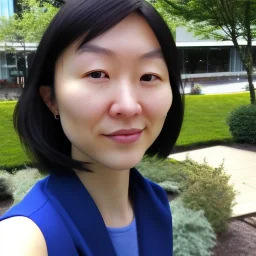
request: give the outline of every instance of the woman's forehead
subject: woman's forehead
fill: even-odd
[[[108,55],[113,55],[127,51],[142,56],[148,53],[153,52],[158,52],[158,56],[160,56],[159,52],[161,48],[157,39],[153,31],[144,18],[137,14],[131,14],[124,19],[112,28],[108,30],[102,34],[88,42],[81,44],[81,39],[87,36],[82,37],[67,48],[65,52],[69,55],[71,54],[77,57],[82,54],[87,52]]]

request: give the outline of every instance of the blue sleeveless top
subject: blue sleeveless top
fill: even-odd
[[[0,218],[0,221],[15,216],[23,216],[31,219],[40,229],[45,239],[49,256],[101,256],[105,255],[110,256],[123,256],[123,254],[119,255],[115,245],[116,240],[112,238],[94,201],[80,180],[74,172],[60,174],[51,174],[42,180],[38,181],[21,202],[13,207]],[[133,167],[130,173],[129,191],[134,208],[134,212],[136,219],[137,242],[140,256],[153,256],[157,255],[166,256],[171,256],[173,252],[172,235],[172,219],[168,200],[164,190],[156,184],[146,179]]]
[[[114,247],[117,255],[124,256],[139,256],[138,247],[138,243],[136,225],[136,219],[134,218],[131,224],[127,226],[119,228],[115,228],[107,227],[108,231]]]

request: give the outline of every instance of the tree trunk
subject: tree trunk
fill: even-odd
[[[24,87],[25,87],[27,79],[27,67],[26,54],[26,50],[25,41],[23,46],[24,56],[24,62],[25,66],[24,71]]]
[[[247,69],[246,67],[248,81],[249,85],[250,96],[250,100],[251,104],[256,104],[255,97],[255,89],[253,83],[253,74],[252,69]]]
[[[253,81],[253,56],[252,52],[251,41],[248,41],[248,44],[245,49],[242,50],[238,44],[237,39],[232,38],[236,51],[237,50],[240,57],[245,67],[247,74],[248,84],[249,82],[250,100],[251,104],[256,104],[255,97],[255,91]]]
[[[245,8],[245,24],[247,41],[247,45],[245,51],[245,61],[246,65],[245,66],[246,68],[249,85],[250,97],[251,104],[256,104],[255,101],[255,92],[253,82],[253,59],[252,40],[252,30],[251,25],[252,27],[251,11],[252,5],[251,1],[246,1]]]

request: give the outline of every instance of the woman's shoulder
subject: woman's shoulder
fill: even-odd
[[[13,239],[11,234],[15,233],[14,239],[20,241],[18,243],[24,243],[24,238],[21,242],[18,237],[22,235],[22,229],[26,230],[26,222],[30,227],[25,236],[27,241],[29,241],[31,236],[36,233],[37,241],[32,240],[35,245],[39,248],[46,244],[48,253],[50,255],[77,255],[75,246],[72,239],[72,235],[67,227],[67,222],[68,224],[72,221],[67,217],[68,215],[60,203],[56,202],[55,198],[47,187],[48,182],[47,178],[37,182],[20,203],[16,204],[3,215],[0,218],[0,230],[1,228],[0,244],[2,243],[1,238],[5,232],[9,232],[8,237],[12,240],[6,240],[6,244],[9,244],[5,248],[7,251]],[[37,253],[31,254],[27,253],[23,254],[18,253],[10,254],[4,254],[1,247],[0,251],[0,255],[34,255],[41,255]],[[17,221],[19,226],[14,225]],[[35,248],[27,248],[33,250]],[[46,255],[48,254],[41,254]]]
[[[40,256],[44,256],[48,255],[46,243],[43,235],[41,231],[37,225],[30,219],[26,217],[20,216],[16,216],[4,220],[0,222],[0,238],[1,244],[0,251],[0,255],[5,256],[12,256],[16,255],[25,256],[30,256],[35,255]]]
[[[4,215],[0,217],[0,242],[1,240],[0,255],[2,256],[9,255],[7,256],[18,255],[36,255],[43,256],[47,255],[47,248],[45,239],[43,234],[38,225],[31,216],[36,213],[43,211],[44,207],[47,203],[47,199],[42,192],[42,188],[44,184],[45,180],[38,181],[26,195],[23,200],[19,203],[10,208]]]

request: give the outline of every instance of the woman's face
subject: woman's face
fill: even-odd
[[[108,31],[84,45],[77,52],[78,41],[68,47],[58,59],[55,68],[56,107],[59,111],[61,124],[65,133],[71,144],[73,158],[77,160],[94,163],[89,167],[93,170],[99,168],[106,168],[114,170],[127,170],[136,165],[142,158],[145,152],[159,135],[172,102],[172,94],[167,67],[163,58],[160,46],[153,32],[145,20],[138,15],[132,14]]]

